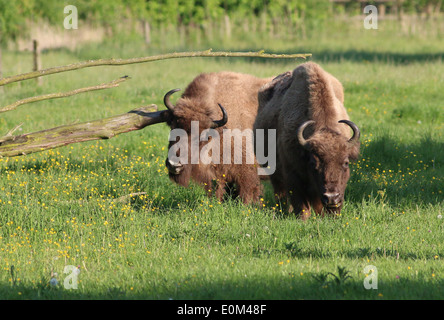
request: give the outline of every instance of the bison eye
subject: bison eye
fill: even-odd
[[[345,162],[344,160],[343,167],[345,169],[347,169],[349,166],[349,162],[347,159]]]

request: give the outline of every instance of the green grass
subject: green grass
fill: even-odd
[[[284,212],[273,200],[271,186],[266,184],[263,207],[246,206],[234,200],[222,203],[206,197],[202,189],[194,184],[187,190],[170,182],[163,162],[167,153],[168,128],[164,124],[121,135],[110,140],[78,144],[26,156],[0,160],[0,298],[5,299],[444,299],[444,226],[443,213],[444,141],[442,41],[432,36],[425,50],[423,37],[380,31],[379,35],[348,28],[342,38],[340,33],[291,42],[269,40],[264,49],[279,52],[313,52],[313,59],[343,82],[345,90],[346,107],[352,120],[360,126],[362,133],[362,151],[360,160],[352,166],[352,176],[346,192],[347,201],[341,216],[335,219],[311,217],[306,223]],[[0,98],[1,106],[31,95],[60,91],[102,83],[128,74],[132,79],[118,88],[24,106],[1,115],[0,131],[4,133],[23,121],[22,134],[76,121],[86,121],[123,113],[138,106],[155,103],[161,106],[163,94],[174,87],[184,88],[198,73],[222,70],[245,72],[264,77],[276,75],[296,67],[301,61],[190,58],[164,61],[135,66],[93,68],[45,77],[43,86],[37,88],[34,81],[8,85]],[[143,47],[140,41],[130,38],[132,42],[114,41],[89,45],[72,52],[62,50],[45,52],[42,58],[45,68],[93,58],[142,56],[160,52],[200,49],[199,44],[184,48],[165,44],[160,49]],[[31,54],[6,51],[3,55],[5,76],[31,70]],[[212,42],[205,48],[238,50],[262,49],[261,38],[248,37],[246,41],[223,42],[219,48]],[[68,265],[80,266],[78,289],[65,290],[63,269]],[[376,266],[378,274],[378,289],[365,290],[363,269],[369,265]],[[147,192],[142,197],[122,202],[112,200],[134,192]],[[58,286],[50,285],[51,272],[57,272]]]

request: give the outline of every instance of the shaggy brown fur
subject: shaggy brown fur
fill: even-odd
[[[252,152],[255,164],[245,164],[246,148],[245,142],[241,145],[243,157],[243,164],[234,164],[235,145],[231,143],[231,164],[223,164],[223,129],[252,130],[258,107],[258,92],[261,87],[272,79],[261,79],[250,75],[231,72],[221,72],[217,73],[205,73],[198,76],[189,84],[182,96],[176,103],[173,114],[171,113],[167,122],[171,129],[179,128],[184,129],[190,136],[191,130],[191,121],[199,121],[199,134],[204,130],[210,128],[213,121],[223,118],[219,103],[227,110],[228,122],[222,127],[216,129],[220,136],[220,164],[191,164],[190,159],[179,174],[170,173],[170,179],[183,186],[187,186],[191,179],[204,186],[207,192],[222,200],[226,191],[226,186],[235,186],[234,196],[239,196],[245,203],[258,202],[260,196],[261,186],[259,177],[257,173],[257,163]],[[210,142],[200,142],[199,151],[208,143],[217,143],[216,139]],[[170,147],[177,142],[170,142]]]
[[[348,142],[351,136],[349,126],[337,121],[350,119],[343,105],[344,99],[343,88],[340,82],[330,74],[326,72],[317,64],[309,62],[301,65],[292,72],[287,72],[277,77],[261,89],[258,96],[259,102],[258,114],[254,126],[254,130],[259,129],[276,129],[277,141],[277,167],[271,178],[276,197],[280,199],[288,196],[296,213],[302,213],[302,218],[307,218],[312,208],[318,215],[329,212],[338,214],[342,208],[344,193],[349,176],[348,162],[357,158],[359,153],[359,137],[352,142]],[[302,124],[310,119],[316,122],[308,127],[303,131],[307,144],[302,146],[298,138],[298,130]]]

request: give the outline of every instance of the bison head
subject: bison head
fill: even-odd
[[[353,134],[350,139],[336,131],[329,128],[322,128],[315,130],[313,134],[308,138],[304,138],[304,130],[315,122],[311,120],[304,123],[299,127],[297,136],[299,143],[306,151],[305,155],[306,159],[309,184],[312,188],[312,192],[314,197],[313,201],[324,208],[327,213],[339,214],[343,204],[344,198],[344,194],[350,175],[349,165],[350,161],[356,160],[359,154],[360,142],[359,143],[360,132],[357,126],[352,122],[348,120],[342,120],[338,123],[343,123],[351,127]]]
[[[200,141],[199,137],[204,129],[215,129],[223,126],[228,122],[228,117],[225,109],[219,103],[218,105],[223,115],[221,120],[212,120],[207,113],[198,108],[194,109],[193,103],[198,102],[188,99],[179,99],[175,106],[168,100],[172,94],[181,89],[173,89],[165,94],[164,99],[164,103],[168,110],[167,123],[171,129],[171,134],[175,128],[174,132],[178,133],[175,140],[169,142],[169,156],[173,152],[174,157],[167,157],[165,163],[168,170],[170,179],[179,184],[186,186],[193,175],[193,164],[200,161],[199,158],[191,158],[196,156],[195,152],[197,151],[197,157],[203,147],[211,138],[206,141]],[[211,176],[205,177],[201,176],[206,174],[202,167],[194,166],[194,170],[200,170],[194,174],[201,175],[199,180],[211,180]],[[193,132],[193,121],[195,126],[197,132]],[[198,150],[193,150],[193,145],[198,146]],[[187,154],[181,154],[182,151]]]

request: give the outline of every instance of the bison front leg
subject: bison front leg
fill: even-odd
[[[289,212],[293,212],[293,208],[291,204],[289,202],[288,204],[288,199],[287,194],[284,183],[278,174],[273,174],[270,178],[274,193],[275,201],[278,204]]]
[[[225,192],[225,181],[221,181],[220,179],[214,179],[208,181],[203,184],[205,190],[206,190],[208,197],[210,197],[215,196],[219,201],[223,201]]]
[[[314,210],[316,214],[322,216],[322,218],[325,214],[325,211],[322,203],[320,198],[316,198],[311,201],[313,210]]]
[[[245,172],[245,174],[240,175],[237,180],[236,183],[238,187],[238,195],[242,200],[246,204],[254,203],[259,205],[262,190],[259,176],[256,173],[255,169]]]
[[[310,203],[305,195],[304,191],[294,187],[295,188],[289,188],[288,195],[289,198],[295,214],[299,216],[302,220],[306,220],[310,217],[311,213],[311,208]]]

